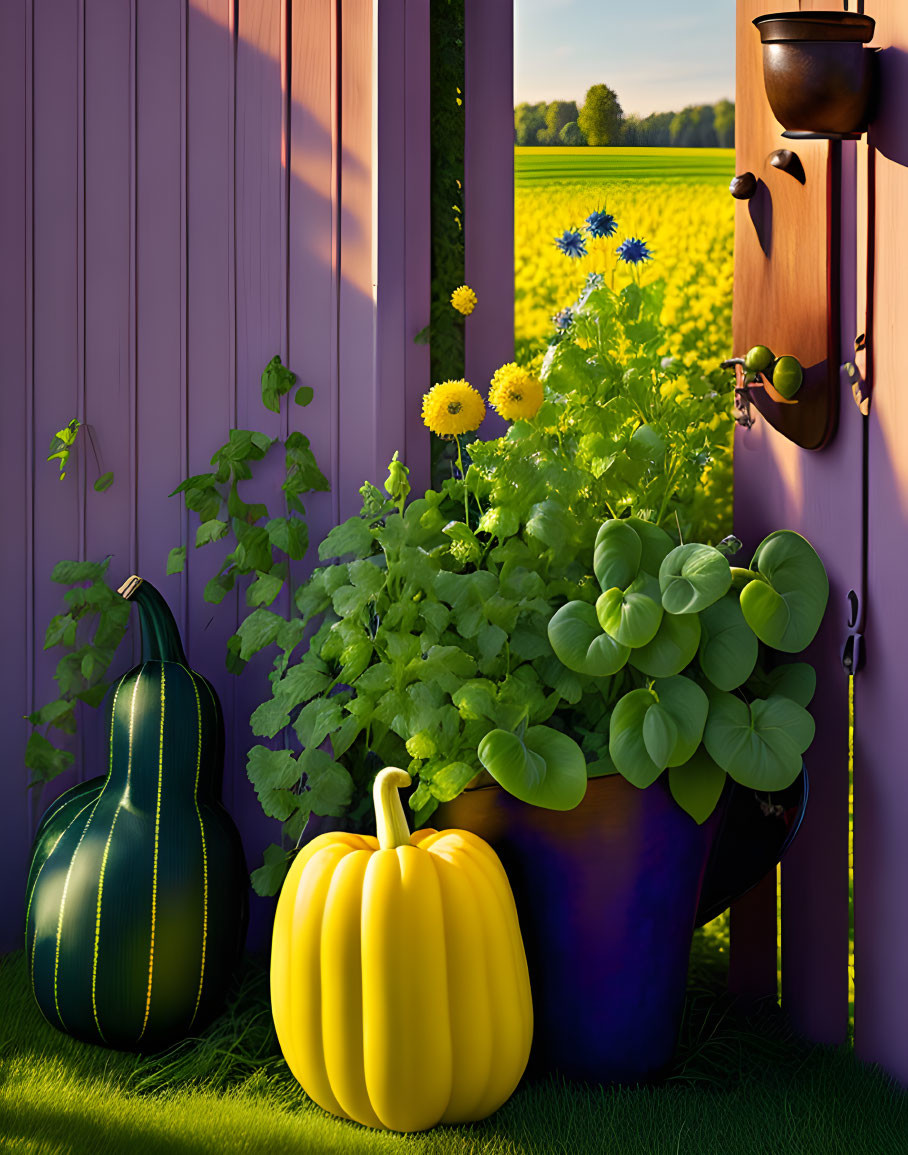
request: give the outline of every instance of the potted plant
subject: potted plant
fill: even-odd
[[[284,822],[283,842],[270,846],[253,882],[262,894],[276,892],[297,849],[312,834],[309,813],[331,814],[354,829],[368,829],[370,786],[381,765],[402,765],[415,782],[409,801],[415,826],[425,826],[441,805],[444,823],[475,830],[497,847],[509,870],[527,945],[544,944],[546,958],[563,960],[564,982],[551,984],[530,957],[540,1044],[548,1062],[592,1078],[644,1078],[666,1062],[675,1041],[674,1005],[682,994],[697,895],[714,828],[705,819],[719,795],[726,770],[708,764],[699,733],[685,758],[690,774],[673,793],[655,762],[649,784],[617,775],[609,734],[619,702],[653,676],[684,683],[680,693],[710,702],[695,673],[685,672],[700,650],[683,624],[655,638],[666,614],[657,577],[664,558],[688,558],[690,541],[719,541],[727,530],[716,495],[728,492],[722,413],[728,402],[719,374],[703,373],[692,360],[666,357],[667,335],[659,322],[664,284],[633,282],[617,293],[591,275],[536,373],[513,363],[494,376],[488,400],[511,425],[504,437],[465,444],[484,418],[483,398],[464,381],[445,381],[425,395],[423,413],[429,428],[456,443],[457,469],[439,487],[412,496],[406,466],[393,460],[383,490],[366,483],[361,513],[331,530],[318,551],[324,562],[295,593],[295,630],[273,608],[259,607],[239,628],[237,658],[242,661],[274,641],[278,646],[269,695],[251,718],[255,734],[272,741],[291,725],[300,750],[254,746],[247,767],[265,812]],[[600,997],[619,981],[583,954],[596,943],[618,942],[628,969],[641,971],[644,957],[632,937],[643,923],[654,931],[645,959],[652,975],[671,970],[654,1042],[647,1027],[622,1034],[621,1069],[579,1039],[577,1023],[601,1030],[610,1003]],[[560,624],[575,613],[601,636],[595,603],[616,588],[617,643],[628,651],[613,673],[593,660],[563,662]],[[595,558],[602,525],[637,540],[642,552],[626,582],[603,589]],[[677,633],[686,639],[681,667],[648,675],[630,663],[630,651],[670,649]],[[681,913],[671,952],[654,936],[665,921],[656,897]],[[637,609],[657,620],[652,638],[634,632]],[[502,836],[519,830],[532,875]],[[550,918],[557,909],[574,918],[571,933]],[[475,811],[480,798],[487,800],[492,827]],[[548,1029],[561,1022],[561,1044],[554,1048]],[[624,598],[634,606],[624,641]],[[689,579],[683,560],[671,586]],[[648,883],[634,861],[656,870]],[[736,711],[722,698],[715,713]],[[616,746],[619,771],[629,765]],[[712,607],[696,607],[698,623]],[[645,999],[660,1002],[652,985]]]
[[[866,128],[871,114],[876,78],[876,52],[864,47],[873,38],[875,21],[869,16],[841,11],[794,11],[768,14],[753,20],[761,35],[766,93],[773,113],[786,130],[803,135],[842,135],[861,134]]]
[[[732,567],[725,553],[701,543],[676,544],[658,527],[634,517],[604,522],[595,543],[593,567],[601,594],[565,603],[548,624],[553,650],[567,668],[598,680],[608,712],[597,734],[601,745],[599,769],[582,807],[566,815],[542,816],[495,789],[477,789],[446,809],[445,819],[477,831],[497,849],[510,876],[523,926],[536,1000],[536,1048],[548,1062],[571,1074],[601,1080],[636,1081],[656,1075],[671,1059],[683,1004],[686,963],[718,804],[730,780],[755,791],[781,792],[793,784],[815,729],[807,708],[815,687],[814,669],[806,663],[779,663],[773,654],[798,652],[813,640],[829,597],[826,572],[809,543],[791,531],[777,531],[759,545],[749,569]]]

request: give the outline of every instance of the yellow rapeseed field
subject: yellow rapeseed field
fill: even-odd
[[[722,532],[731,532],[732,506],[731,452],[734,426],[730,374],[718,370],[719,363],[732,354],[731,313],[732,306],[734,202],[722,184],[609,180],[607,193],[599,193],[591,183],[557,183],[517,188],[515,208],[516,302],[516,352],[521,363],[537,365],[554,329],[552,315],[576,300],[589,272],[603,273],[609,285],[619,290],[636,275],[644,283],[663,277],[667,284],[661,319],[668,335],[664,353],[681,359],[688,369],[678,386],[708,378],[712,388],[721,392],[712,424],[716,457],[705,471],[699,498]],[[585,238],[587,257],[566,257],[552,241],[566,229],[579,229],[591,211],[605,209],[617,220],[617,230],[612,238]],[[617,246],[628,236],[644,240],[654,258],[633,268],[616,257]]]
[[[731,353],[734,202],[722,185],[610,181],[606,194],[598,194],[591,183],[555,183],[547,186],[517,187],[515,208],[516,298],[516,333],[518,354],[524,358],[543,349],[553,330],[552,315],[575,300],[589,272],[605,273],[608,283],[619,289],[635,274],[615,256],[618,244],[628,236],[644,239],[655,258],[637,267],[643,282],[663,276],[668,284],[662,320],[671,334],[668,352],[708,371]],[[604,208],[616,218],[617,230],[612,238],[586,239],[587,257],[568,258],[553,245],[554,237],[569,228],[580,228],[591,211]]]

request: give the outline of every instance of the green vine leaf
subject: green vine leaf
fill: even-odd
[[[277,414],[280,410],[280,398],[285,395],[291,390],[297,379],[294,373],[283,366],[280,356],[275,355],[268,363],[263,372],[261,380],[261,393],[263,406]]]

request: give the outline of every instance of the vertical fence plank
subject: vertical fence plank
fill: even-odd
[[[28,596],[30,561],[28,554],[31,481],[26,450],[30,396],[26,350],[28,301],[26,270],[29,239],[26,200],[30,188],[27,179],[27,21],[31,13],[25,0],[0,5],[0,151],[8,176],[0,182],[0,251],[5,255],[0,265],[0,389],[4,398],[4,419],[0,427],[0,459],[4,492],[13,499],[6,502],[5,517],[7,540],[14,543],[5,568],[4,597],[0,624],[6,655],[1,725],[6,736],[8,764],[0,822],[0,871],[6,882],[0,895],[0,953],[20,946],[25,870],[30,833],[24,754],[28,728],[22,717],[29,711]]]
[[[129,6],[114,0],[86,0],[84,91],[85,254],[84,363],[86,428],[81,435],[85,493],[85,557],[92,562],[112,555],[107,577],[117,586],[130,574],[130,534],[132,497],[130,447],[126,431],[130,428],[132,411],[129,346],[130,320],[130,139],[131,35]],[[103,710],[82,710],[86,778],[105,772],[107,739]],[[93,482],[104,471],[114,472],[114,484],[102,494],[93,491]],[[117,659],[124,669],[130,658],[128,642]]]
[[[264,431],[273,438],[282,435],[281,417],[266,410],[261,403],[260,379],[264,365],[276,354],[286,354],[286,204],[284,150],[286,78],[282,65],[288,31],[286,3],[275,0],[241,0],[238,11],[236,74],[236,337],[237,421],[241,427]],[[264,817],[245,770],[247,750],[259,740],[250,733],[249,718],[254,708],[268,694],[266,675],[273,655],[265,654],[254,657],[236,686],[233,725],[233,764],[228,770],[233,812],[243,836],[250,867],[258,867],[264,847],[276,839],[277,825]],[[283,513],[279,485],[281,464],[275,460],[255,469],[264,487],[260,496],[274,517]],[[252,911],[250,942],[256,945],[265,933],[268,920],[267,910],[257,902]]]
[[[513,15],[512,0],[465,0],[465,159],[464,164],[465,268],[466,282],[477,292],[479,304],[466,327],[465,363],[467,380],[485,394],[494,370],[514,356]]]
[[[333,146],[338,130],[338,6],[335,0],[294,0],[291,9],[289,184],[289,363],[302,382],[315,390],[310,406],[291,412],[291,426],[308,436],[322,471],[331,483],[333,492],[306,500],[311,548],[305,563],[316,565],[316,545],[339,516],[339,494],[337,482],[338,442],[337,342],[339,255],[339,197],[337,157]]]
[[[347,0],[341,7],[340,138],[336,144],[340,154],[340,223],[341,251],[338,326],[339,464],[337,484],[341,519],[356,513],[360,507],[359,488],[367,476],[374,479],[377,467],[375,434],[378,402],[374,386],[376,356],[375,267],[373,256],[373,52],[373,0]]]
[[[190,475],[208,472],[213,451],[227,440],[228,429],[235,424],[235,260],[234,237],[234,47],[233,0],[190,0],[187,30],[187,233],[190,240],[187,261],[187,420]],[[226,643],[236,627],[235,598],[217,606],[204,602],[204,586],[228,551],[225,544],[215,543],[194,551],[197,516],[187,519],[187,592],[189,611],[186,629],[187,652],[192,664],[214,684],[229,727],[234,711],[236,680],[225,668]],[[225,796],[230,802],[233,782],[228,771]]]
[[[429,323],[431,300],[431,4],[425,0],[408,0],[406,19],[406,86],[403,115],[407,142],[406,168],[405,299],[405,420],[406,457],[411,471],[411,481],[416,492],[423,491],[430,483],[430,440],[421,416],[421,397],[430,386],[430,351],[428,346],[414,344],[413,337]]]
[[[84,438],[64,482],[59,481],[56,465],[45,461],[51,435],[78,414],[79,405],[81,268],[79,262],[79,147],[81,140],[79,88],[80,6],[64,0],[34,0],[33,91],[34,124],[33,185],[33,264],[34,286],[33,362],[34,546],[35,707],[55,696],[52,657],[42,659],[43,634],[51,617],[62,609],[61,588],[49,580],[56,561],[79,557],[81,494],[79,480],[85,465]],[[50,789],[42,793],[41,806],[79,779],[78,765],[54,781]]]
[[[411,483],[417,491],[426,487],[429,479],[429,439],[421,420],[421,395],[429,385],[429,347],[414,345],[413,336],[428,323],[431,289],[429,5],[423,0],[396,0],[378,7],[377,36],[376,215],[377,281],[376,387],[378,395],[376,439],[376,466],[379,476],[396,449],[411,469]]]
[[[860,571],[860,524],[861,418],[846,394],[838,430],[829,447],[814,454],[795,447],[759,418],[751,430],[738,429],[735,444],[735,532],[745,543],[745,561],[765,534],[778,528],[792,528],[807,537],[821,554],[831,581],[829,608],[821,631],[806,655],[818,672],[818,687],[811,711],[818,724],[815,740],[805,759],[810,777],[810,799],[804,824],[783,866],[783,999],[795,1026],[811,1039],[838,1043],[846,1037],[848,1002],[848,685],[840,660],[845,631],[846,594],[856,586]],[[738,140],[751,143],[748,133],[767,132],[758,32],[750,25],[753,17],[774,10],[771,0],[738,0]],[[767,152],[785,144],[777,126],[767,137]],[[849,355],[854,333],[842,332],[841,356]],[[775,942],[766,941],[762,949],[774,958]],[[735,282],[736,301],[749,287]],[[853,252],[844,265],[853,278]],[[749,226],[745,214],[740,214],[738,228]]]
[[[405,113],[408,61],[406,50],[406,0],[384,0],[376,9],[374,54],[376,59],[373,109],[377,170],[373,175],[374,193],[371,226],[375,234],[375,383],[376,391],[374,446],[376,475],[369,478],[380,483],[379,474],[396,449],[406,461],[406,419],[405,274],[407,221],[406,216],[406,169],[407,147]]]
[[[855,920],[855,1045],[860,1057],[883,1065],[904,1083],[908,1083],[908,997],[904,980],[908,964],[908,922],[903,915],[908,882],[908,787],[904,767],[904,661],[908,623],[902,574],[908,557],[908,406],[904,393],[904,317],[908,302],[908,280],[903,257],[907,228],[905,212],[908,201],[908,142],[904,114],[908,90],[908,11],[900,1],[872,0],[866,11],[878,21],[874,43],[882,46],[879,112],[867,140],[875,152],[876,250],[873,291],[873,398],[869,418],[869,550],[867,579],[866,668],[855,680],[854,860]],[[866,217],[866,185],[862,190],[862,217]]]
[[[167,503],[167,496],[181,479],[185,455],[184,376],[183,358],[185,259],[183,240],[182,59],[185,15],[184,0],[139,0],[137,14],[137,69],[135,226],[137,319],[136,350],[138,457],[136,464],[137,572],[168,593],[168,600],[182,629],[181,599],[164,577],[168,550],[181,541],[182,519],[177,502]]]

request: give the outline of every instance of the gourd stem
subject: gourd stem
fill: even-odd
[[[135,603],[139,613],[142,642],[142,661],[171,661],[186,665],[186,659],[177,625],[168,604],[159,592],[148,582],[134,574],[117,590],[125,599]]]
[[[373,788],[373,796],[378,840],[381,849],[392,849],[409,844],[410,836],[408,824],[398,791],[399,788],[409,786],[412,780],[407,772],[395,767],[386,767],[377,774]]]

